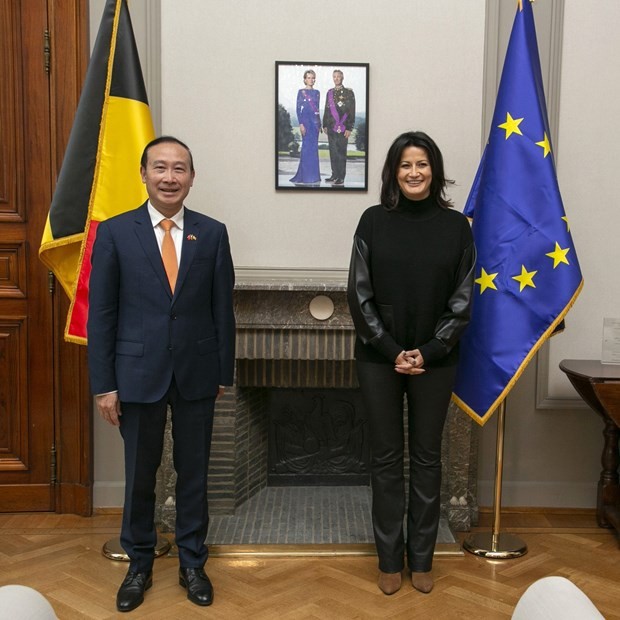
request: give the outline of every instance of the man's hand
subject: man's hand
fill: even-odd
[[[120,408],[120,402],[118,396],[118,392],[114,392],[109,394],[97,395],[95,398],[96,407],[101,417],[110,424],[117,427],[120,426],[120,422],[119,418],[122,414]]]

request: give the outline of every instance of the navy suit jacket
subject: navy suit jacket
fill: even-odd
[[[233,311],[234,272],[225,224],[185,208],[181,258],[175,293],[171,292],[146,203],[139,208],[111,218],[99,224],[92,254],[92,269],[89,286],[88,355],[91,388],[94,394],[118,391],[120,400],[126,402],[149,403],[160,400],[169,388],[173,375],[181,395],[188,401],[215,396],[219,385],[232,385],[234,370],[235,321]]]

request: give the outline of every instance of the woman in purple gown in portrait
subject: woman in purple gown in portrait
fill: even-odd
[[[320,177],[318,147],[318,137],[321,130],[321,124],[319,108],[320,92],[314,89],[314,84],[317,76],[313,70],[305,70],[303,78],[306,87],[298,91],[296,111],[302,138],[302,143],[299,166],[296,175],[289,180],[296,184],[320,184]]]

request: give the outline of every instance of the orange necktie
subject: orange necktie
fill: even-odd
[[[171,220],[165,219],[160,222],[160,225],[164,231],[164,235],[162,243],[162,257],[165,269],[172,292],[174,292],[176,282],[178,273],[178,264],[175,245],[170,232],[171,228],[176,224]]]

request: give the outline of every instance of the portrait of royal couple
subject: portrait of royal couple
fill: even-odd
[[[321,92],[315,88],[316,72],[308,68],[303,75],[304,87],[297,92],[296,112],[302,143],[298,168],[296,174],[289,180],[296,185],[317,185],[321,183],[318,143],[320,132],[326,134],[328,142],[331,173],[324,181],[335,187],[344,186],[346,173],[347,153],[348,140],[355,125],[355,97],[353,89],[344,86],[344,72],[340,69],[335,69],[332,74],[334,86],[328,90],[322,111],[321,107]]]

